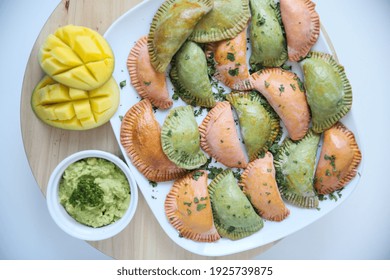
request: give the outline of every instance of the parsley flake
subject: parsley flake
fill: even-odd
[[[235,61],[235,57],[234,53],[232,53],[228,52],[227,55],[227,59],[230,61],[234,62]]]
[[[121,84],[119,84],[121,89],[124,89],[122,88],[126,86],[126,80],[124,80],[119,83]]]
[[[236,69],[229,69],[228,73],[230,74],[228,75],[234,76],[238,76],[239,72],[239,68],[234,68]]]
[[[196,211],[200,211],[206,208],[206,204],[198,204],[196,209],[198,210]]]

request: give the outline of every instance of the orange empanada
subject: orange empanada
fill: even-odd
[[[241,32],[235,38],[208,44],[206,46],[206,53],[208,60],[212,62],[215,68],[214,77],[229,87],[236,90],[248,90],[252,89],[250,81],[250,76],[248,66],[246,61],[247,47],[247,27]]]
[[[223,102],[218,102],[216,106],[211,110],[203,121],[199,128],[201,136],[201,142],[200,142],[202,149],[219,162],[228,167],[246,168],[248,162],[238,137],[233,116],[229,102],[225,101]]]
[[[152,105],[148,99],[144,99],[130,108],[123,118],[122,121],[120,133],[120,141],[134,165],[148,180],[159,182],[172,180],[183,176],[186,172],[185,170],[178,167],[166,157],[162,149],[161,142],[161,128],[154,115]]]
[[[357,170],[362,158],[361,154],[353,133],[342,124],[339,122],[331,128],[325,131],[322,150],[320,156],[315,175],[315,182],[314,186],[319,194],[329,194],[344,187],[348,183],[356,176]]]
[[[287,209],[281,197],[275,178],[275,170],[273,162],[273,155],[268,151],[263,158],[259,158],[249,164],[242,175],[240,184],[243,189],[243,191],[247,196],[258,213],[262,218],[273,221],[283,221],[290,213],[289,209]]]
[[[317,42],[320,32],[320,19],[318,14],[315,10],[315,4],[309,0],[280,0],[280,6],[282,21],[285,29],[287,40],[288,56],[291,61],[298,61],[306,57],[313,45]]]
[[[172,106],[173,102],[169,95],[166,82],[165,74],[155,71],[154,67],[151,65],[147,43],[147,36],[143,36],[138,40],[128,56],[127,65],[132,84],[142,98],[149,99],[154,106],[161,109],[166,109]]]
[[[304,137],[308,131],[310,120],[310,112],[304,89],[301,82],[296,74],[279,68],[269,68],[256,73],[252,74],[252,83],[255,89],[261,92],[266,99],[280,117],[285,125],[291,139],[294,140],[298,140]]]
[[[195,241],[206,242],[213,242],[219,240],[220,236],[215,228],[209,195],[207,187],[207,171],[201,170],[190,173],[184,177],[174,182],[172,187],[165,200],[165,212],[169,221],[179,232],[181,236]]]

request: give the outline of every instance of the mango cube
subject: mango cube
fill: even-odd
[[[61,103],[57,105],[55,105],[54,112],[58,120],[67,120],[71,119],[75,116],[75,112],[73,107],[71,103]]]
[[[112,106],[112,101],[108,95],[107,97],[103,97],[91,99],[91,106],[94,112],[101,113],[108,109]]]
[[[91,106],[89,100],[81,100],[83,101],[78,101],[73,103],[74,110],[77,117],[79,119],[87,118],[91,116],[92,114]]]
[[[69,88],[69,95],[72,100],[87,99],[88,97],[89,96],[87,91],[71,88]]]
[[[83,60],[85,62],[95,61],[100,59],[102,58],[102,54],[98,46],[94,40],[89,36],[76,36],[74,48],[75,50],[78,54]]]

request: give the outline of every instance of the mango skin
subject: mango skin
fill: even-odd
[[[44,42],[41,47],[38,54],[38,60],[41,67],[46,74],[56,81],[66,86],[77,89],[87,90],[87,91],[98,88],[108,81],[112,75],[115,62],[114,55],[110,46],[106,40],[97,32],[87,27],[71,25],[67,25],[57,29],[54,33],[49,35]]]
[[[117,83],[113,77],[108,80],[104,85],[94,90],[88,91],[70,88],[57,82],[50,77],[46,75],[37,85],[32,93],[31,104],[33,110],[37,117],[43,122],[51,126],[68,130],[86,130],[98,127],[108,122],[117,110],[119,105],[120,97],[120,92]]]

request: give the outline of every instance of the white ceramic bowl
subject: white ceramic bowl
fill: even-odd
[[[119,233],[129,224],[135,213],[138,201],[138,191],[136,182],[129,168],[121,159],[114,155],[106,152],[95,150],[84,150],[71,155],[59,163],[52,173],[48,183],[46,198],[49,212],[51,216],[59,227],[71,236],[88,241],[95,241],[109,238]],[[102,158],[112,162],[121,169],[126,176],[129,182],[131,195],[129,207],[122,218],[111,224],[98,228],[89,227],[78,222],[69,215],[59,201],[59,182],[66,168],[71,164],[79,160],[92,157],[95,158]]]

